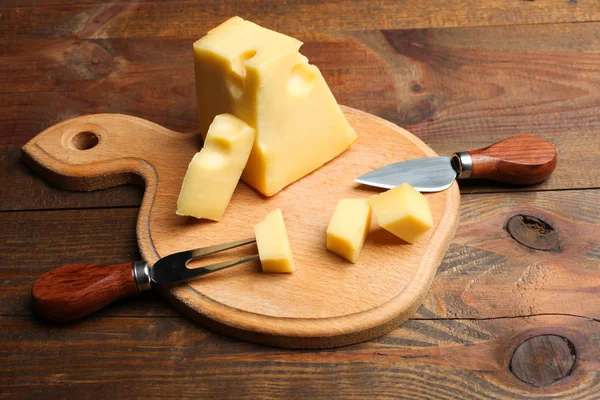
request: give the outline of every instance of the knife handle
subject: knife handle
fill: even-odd
[[[56,322],[68,322],[84,317],[121,298],[139,293],[147,288],[136,283],[136,273],[135,269],[140,263],[129,262],[124,264],[112,265],[80,264],[66,265],[46,272],[37,279],[32,288],[32,299],[34,312],[45,320]],[[147,286],[149,289],[149,279]]]
[[[555,168],[557,160],[556,150],[550,142],[540,137],[525,135],[519,135],[505,139],[485,148],[454,154],[452,158],[453,163],[459,172],[458,178],[465,179],[486,179],[505,182],[513,184],[526,185],[538,183],[548,178]]]

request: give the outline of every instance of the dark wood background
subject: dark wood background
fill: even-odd
[[[0,398],[88,399],[113,398],[332,398],[493,399],[532,396],[540,398],[600,398],[600,2],[596,0],[418,0],[294,1],[228,0],[186,1],[2,0],[0,12]],[[47,325],[31,316],[30,285],[42,272],[62,264],[80,262],[111,263],[138,259],[134,224],[143,189],[129,186],[88,193],[67,192],[50,187],[20,161],[20,147],[42,130],[67,118],[90,113],[113,112],[137,115],[178,131],[196,130],[192,42],[234,14],[304,40],[303,53],[319,66],[340,103],[376,114],[412,131],[441,154],[483,146],[517,133],[535,134],[548,139],[557,147],[559,164],[552,178],[537,186],[522,188],[488,184],[462,184],[461,225],[424,303],[415,316],[394,332],[370,342],[339,349],[316,351],[283,350],[237,341],[211,332],[183,318],[155,293],[115,304],[93,316],[71,325]]]

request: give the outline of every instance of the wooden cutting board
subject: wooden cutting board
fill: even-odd
[[[358,141],[338,158],[268,199],[243,183],[239,184],[224,217],[220,222],[202,221],[175,215],[177,197],[189,161],[201,147],[200,135],[177,133],[145,120],[120,114],[102,114],[83,116],[62,122],[40,133],[23,148],[25,160],[46,179],[59,187],[71,190],[88,191],[131,182],[145,184],[146,190],[138,216],[137,235],[141,255],[151,264],[169,253],[253,237],[253,225],[274,209],[282,208],[298,271],[290,275],[263,274],[257,261],[212,274],[185,284],[158,288],[169,301],[186,315],[212,329],[241,339],[276,346],[299,348],[321,348],[342,346],[375,338],[399,326],[419,307],[453,236],[458,221],[460,196],[456,182],[445,192],[426,194],[436,226],[412,246],[378,227],[375,219],[358,263],[352,264],[325,249],[326,228],[338,200],[345,198],[366,198],[381,191],[353,183],[355,177],[387,164],[417,157],[436,156],[435,152],[413,135],[393,124],[367,113],[344,107],[348,120],[359,135]],[[225,254],[226,258],[258,252],[254,244]]]

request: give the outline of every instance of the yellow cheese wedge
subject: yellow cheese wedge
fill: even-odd
[[[424,195],[415,189],[407,183],[405,183],[392,189],[382,193],[369,199],[373,212],[376,216],[380,226],[409,243],[414,243],[419,237],[433,226],[433,220],[428,202]]]
[[[292,252],[286,230],[281,209],[277,209],[270,213],[260,222],[254,226],[255,236],[263,272],[270,273],[292,273],[295,269]]]
[[[367,199],[344,199],[339,201],[327,228],[327,249],[343,257],[352,263],[356,263],[365,241],[371,224],[371,207]]]
[[[241,120],[230,114],[216,115],[208,130],[202,150],[195,155],[189,165],[183,181],[177,204],[176,214],[219,221],[223,216],[249,157],[250,152],[255,138],[255,130]]]
[[[221,113],[234,114],[256,129],[257,135],[248,164],[242,176],[243,180],[265,195],[270,196],[318,168],[344,151],[355,141],[357,137],[341,110],[317,67],[308,63],[308,59],[298,52],[302,42],[291,37],[267,29],[238,17],[233,17],[212,30],[204,37],[194,43],[197,103],[201,131],[205,131],[214,116]]]

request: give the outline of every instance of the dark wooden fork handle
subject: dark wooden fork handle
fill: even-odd
[[[115,265],[77,264],[66,265],[49,271],[38,278],[32,287],[32,298],[34,312],[45,320],[56,322],[66,322],[75,320],[94,312],[107,305],[121,298],[139,293],[133,272],[134,262]]]

